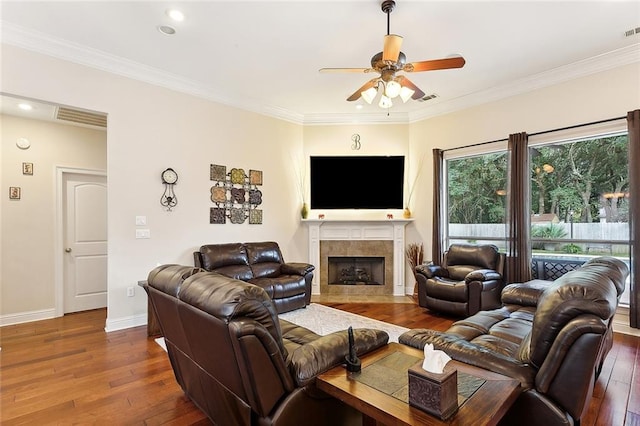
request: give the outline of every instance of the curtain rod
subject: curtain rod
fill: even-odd
[[[593,125],[601,124],[622,119],[626,119],[626,116],[618,117],[607,119],[586,123],[548,130],[538,132],[534,133],[528,134],[528,136],[537,136],[549,133],[567,130],[582,127]],[[442,150],[443,154],[445,152],[479,146],[491,144],[504,141],[508,141],[508,137],[496,140],[478,143],[473,144],[460,147],[451,148]]]

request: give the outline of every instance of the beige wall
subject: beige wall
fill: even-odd
[[[191,251],[203,243],[271,239],[280,242],[287,260],[307,260],[306,228],[299,223],[299,179],[292,162],[321,153],[350,154],[351,134],[360,133],[362,148],[357,154],[408,154],[409,178],[412,182],[419,158],[426,158],[411,204],[415,220],[407,229],[407,242],[424,242],[428,257],[430,253],[431,199],[432,195],[431,149],[455,147],[507,137],[509,133],[521,131],[533,132],[619,116],[640,106],[639,65],[627,66],[477,107],[407,125],[364,125],[302,126],[244,111],[10,46],[3,46],[1,91],[8,93],[109,113],[107,138],[109,211],[109,293],[107,329],[114,329],[146,322],[146,297],[138,290],[134,298],[126,298],[126,287],[137,284],[158,263],[192,263]],[[210,182],[208,176],[210,163],[264,170],[264,225],[212,225],[208,223]],[[181,175],[176,190],[180,205],[172,212],[166,212],[159,204],[162,187],[159,176],[165,167],[173,167]],[[135,237],[135,215],[146,215],[152,239],[136,241]],[[37,309],[54,301],[47,297],[47,302],[30,304],[23,309]],[[409,277],[406,287],[412,287],[413,281]],[[4,180],[0,187],[9,188]]]
[[[426,160],[413,201],[413,210],[416,220],[407,237],[408,242],[416,241],[425,243],[426,259],[430,259],[431,249],[432,197],[433,178],[432,171],[432,148],[444,149],[508,138],[509,134],[519,132],[533,133],[623,116],[629,111],[640,108],[640,64],[633,64],[570,81],[564,83],[449,114],[410,124],[410,144],[412,157],[417,158],[424,155]]]
[[[54,297],[54,255],[55,204],[56,198],[55,183],[57,166],[102,171],[106,171],[106,132],[102,131],[3,115],[0,119],[1,127],[1,193],[0,202],[2,217],[0,230],[2,249],[0,281],[0,316],[52,310]],[[21,200],[9,200],[8,193],[10,186],[21,187]],[[22,162],[34,163],[34,175],[22,175]],[[16,146],[17,138],[27,138],[31,143],[31,147],[25,151]]]
[[[237,241],[274,240],[280,243],[286,260],[306,260],[306,235],[299,226],[299,201],[291,159],[302,156],[302,126],[217,104],[198,98],[14,47],[2,45],[2,92],[108,113],[107,151],[109,264],[108,269],[108,330],[146,323],[146,297],[138,287],[134,298],[126,297],[126,288],[145,278],[150,270],[159,263],[175,263],[192,264],[191,252],[204,243]],[[263,225],[209,225],[210,192],[209,167],[210,163],[263,171]],[[180,204],[169,213],[158,203],[163,190],[159,175],[166,167],[173,167],[180,176],[175,189]],[[135,239],[135,218],[138,214],[146,216],[151,239]],[[53,308],[54,299],[46,295],[40,302],[25,302],[24,310]],[[3,298],[3,303],[10,307],[13,302]],[[41,247],[43,251],[51,251],[53,247]]]

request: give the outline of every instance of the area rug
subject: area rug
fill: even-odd
[[[336,331],[345,330],[350,326],[354,328],[369,328],[383,330],[389,334],[389,342],[397,342],[400,335],[409,329],[402,327],[332,308],[314,303],[312,303],[305,308],[278,315],[285,320],[308,329],[320,335],[325,335]],[[166,346],[163,337],[154,340],[166,351]]]
[[[400,335],[409,329],[402,327],[343,311],[315,303],[312,303],[305,308],[281,314],[280,318],[306,328],[320,335],[325,335],[337,331],[344,330],[351,326],[354,328],[368,328],[379,329],[385,331],[389,334],[389,342],[397,342]]]

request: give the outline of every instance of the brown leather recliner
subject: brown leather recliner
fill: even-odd
[[[505,256],[499,252],[497,247],[493,245],[478,245],[452,244],[444,254],[442,265],[419,265],[415,268],[418,287],[418,301],[420,306],[433,310],[461,317],[466,317],[472,315],[481,310],[495,309],[501,305],[500,298],[500,293],[503,287],[503,275]]]
[[[276,242],[253,242],[247,243],[212,244],[200,246],[199,251],[194,252],[194,265],[208,271],[214,271],[226,276],[251,283],[263,288],[272,299],[278,313],[282,313],[305,307],[310,303],[314,266],[306,263],[286,263]]]
[[[163,265],[150,272],[145,288],[154,308],[165,339],[169,357],[176,379],[186,394],[208,417],[214,424],[227,426],[240,425],[343,425],[362,424],[360,413],[316,388],[315,379],[317,375],[343,362],[348,352],[348,336],[346,330],[321,337],[307,329],[279,319],[271,300],[263,289],[255,285],[196,268],[177,265]],[[362,354],[387,344],[388,336],[384,331],[365,329],[354,329],[355,352]]]
[[[482,311],[469,318],[455,322],[446,332],[422,329],[410,330],[399,337],[400,343],[419,348],[431,342],[436,349],[444,351],[454,359],[520,380],[522,391],[518,398],[502,420],[502,425],[547,426],[578,424],[586,412],[598,374],[612,343],[612,321],[629,272],[627,265],[619,259],[609,257],[593,258],[579,268],[552,282],[539,280],[507,285],[502,292],[503,307],[490,311]]]

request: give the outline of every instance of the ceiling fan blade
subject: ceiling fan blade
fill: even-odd
[[[358,100],[361,96],[361,93],[366,90],[377,85],[379,79],[377,78],[373,78],[375,79],[372,79],[366,83],[356,91],[349,97],[348,96],[347,101],[354,101]]]
[[[383,61],[388,61],[397,62],[399,55],[403,39],[400,35],[388,34],[384,36]]]
[[[425,93],[406,77],[404,76],[399,76],[395,79],[401,84],[401,86],[410,88],[410,89],[414,90],[414,94],[410,97],[415,100],[416,100],[421,98],[425,96]]]
[[[461,68],[465,65],[465,61],[463,57],[452,57],[454,58],[449,58],[409,63],[404,66],[403,70],[407,72],[416,72],[436,70],[457,68]]]
[[[375,70],[371,68],[322,68],[318,71],[321,73],[365,73],[370,72]]]

